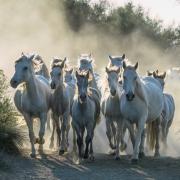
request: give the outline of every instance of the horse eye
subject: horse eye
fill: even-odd
[[[123,79],[126,79],[126,76],[123,76]]]
[[[134,79],[135,81],[137,79],[137,75]]]
[[[59,71],[58,76],[61,76],[61,73]]]
[[[29,68],[27,66],[23,68],[23,70],[27,70]]]

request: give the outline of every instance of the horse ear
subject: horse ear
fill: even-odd
[[[69,72],[70,72],[71,75],[73,71],[73,68],[71,68]]]
[[[108,74],[109,72],[109,70],[107,66],[105,69],[105,70]]]
[[[111,55],[109,55],[109,58],[112,62],[113,59]]]
[[[153,77],[156,78],[157,76],[156,72],[154,71],[153,73]]]
[[[21,56],[24,56],[25,55],[23,51],[21,54]]]
[[[89,76],[90,78],[89,74],[89,70],[86,75],[86,77],[89,81]]]
[[[79,75],[77,70],[75,74],[76,76],[77,79]]]
[[[160,73],[159,72],[158,68],[156,71],[156,74]]]
[[[123,61],[123,69],[126,69],[127,66],[125,61]]]
[[[162,76],[163,80],[166,76],[166,72],[164,72]]]
[[[147,76],[152,76],[153,74],[154,73],[148,70],[147,72]]]
[[[29,60],[33,61],[32,60],[34,59],[35,55],[35,54],[33,54],[29,56]]]
[[[125,54],[123,54],[122,57],[123,61],[125,58]]]
[[[89,58],[93,57],[92,56],[91,52],[90,54],[89,52]]]
[[[134,67],[135,69],[135,71],[138,67],[138,62],[137,62]]]
[[[65,57],[61,64],[61,68],[64,68],[65,64],[67,58]]]

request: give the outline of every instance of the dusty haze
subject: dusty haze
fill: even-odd
[[[171,67],[178,65],[178,60],[173,61],[174,57],[173,54],[166,54],[159,49],[156,45],[145,37],[143,37],[141,32],[138,30],[126,38],[122,36],[117,38],[101,32],[91,25],[86,24],[78,33],[74,33],[69,27],[64,16],[63,7],[55,0],[53,2],[49,0],[23,0],[16,0],[6,1],[0,0],[0,32],[1,36],[0,45],[0,69],[3,69],[8,78],[10,78],[14,71],[14,62],[20,55],[22,51],[39,53],[44,59],[49,68],[50,61],[53,56],[58,56],[62,57],[67,56],[72,64],[77,64],[76,59],[79,54],[91,52],[95,59],[96,71],[101,73],[104,72],[104,68],[107,64],[108,60],[107,56],[110,54],[117,55],[124,53],[126,54],[130,61],[134,62],[139,61],[139,70],[143,76],[147,69],[156,69],[165,70]],[[176,85],[168,84],[166,89],[169,93],[174,94],[175,101],[177,110],[175,116],[174,122],[170,130],[169,139],[170,149],[169,147],[168,155],[173,156],[180,156],[180,135],[178,132],[180,128],[179,116],[178,112],[179,106],[179,99],[178,99],[180,87],[179,86],[179,82],[173,82]],[[100,143],[103,145],[97,148],[106,153],[107,145],[107,140],[104,141],[105,135],[105,129],[103,121],[96,133],[96,142]]]

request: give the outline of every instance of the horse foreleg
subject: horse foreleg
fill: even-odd
[[[160,155],[159,151],[160,147],[159,142],[160,128],[160,119],[159,117],[156,121],[155,131],[156,135],[156,141],[155,148],[155,152],[154,157],[159,157]]]
[[[109,143],[109,145],[111,149],[115,149],[116,148],[114,144],[112,142],[112,137],[115,133],[116,134],[116,128],[112,126],[114,126],[114,124],[111,120],[110,118],[106,117],[106,133]],[[113,134],[112,130],[114,130],[115,131]]]
[[[142,133],[144,129],[145,121],[142,120],[138,122],[138,128],[137,126],[138,129],[137,130],[135,142],[135,145],[132,158],[131,162],[133,163],[137,163],[138,162],[139,150],[139,145],[140,147]]]
[[[120,144],[120,140],[122,137],[121,138],[122,134],[121,132],[123,131],[122,128],[122,127],[118,121],[117,126],[116,139],[116,154],[115,159],[118,160],[120,159],[120,155],[119,152],[120,154],[119,150]]]
[[[66,136],[67,130],[67,128],[69,123],[68,120],[68,116],[66,112],[63,116],[62,125],[61,126],[62,136],[62,140],[60,149],[59,153],[60,155],[64,154],[65,151],[67,151],[67,142],[66,138],[67,134]]]
[[[145,128],[142,133],[140,147],[140,148],[139,152],[140,150],[139,154],[139,158],[141,158],[145,157],[144,148],[145,136],[146,130],[145,132]]]
[[[38,144],[39,142],[39,147],[38,151],[41,153],[43,153],[43,144],[45,143],[45,139],[43,138],[45,133],[45,127],[47,120],[47,113],[41,113],[40,116],[40,126],[39,135]]]
[[[29,115],[25,114],[24,113],[24,118],[28,127],[29,132],[29,136],[31,145],[31,152],[30,156],[33,158],[37,157],[36,156],[36,153],[34,145],[36,142],[35,135],[34,137],[33,124],[33,120]]]
[[[79,158],[77,156],[77,149],[76,136],[75,128],[74,128],[72,124],[73,134],[73,147],[72,154],[73,162],[77,164],[79,164]]]
[[[52,134],[51,135],[49,148],[52,149],[54,148],[54,138],[56,125],[55,121],[53,120],[52,124],[53,126]]]
[[[89,126],[87,128],[86,144],[85,153],[84,155],[84,159],[87,159],[89,156],[89,145],[92,141],[93,135],[93,127]]]

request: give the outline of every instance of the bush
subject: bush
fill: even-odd
[[[0,70],[0,150],[6,152],[6,153],[17,154],[21,153],[21,148],[23,144],[24,138],[25,140],[25,135],[19,128],[17,123],[18,117],[17,119],[18,114],[13,105],[10,98],[7,96],[6,92],[8,88],[8,86],[6,82],[7,81],[5,76],[2,70]]]

